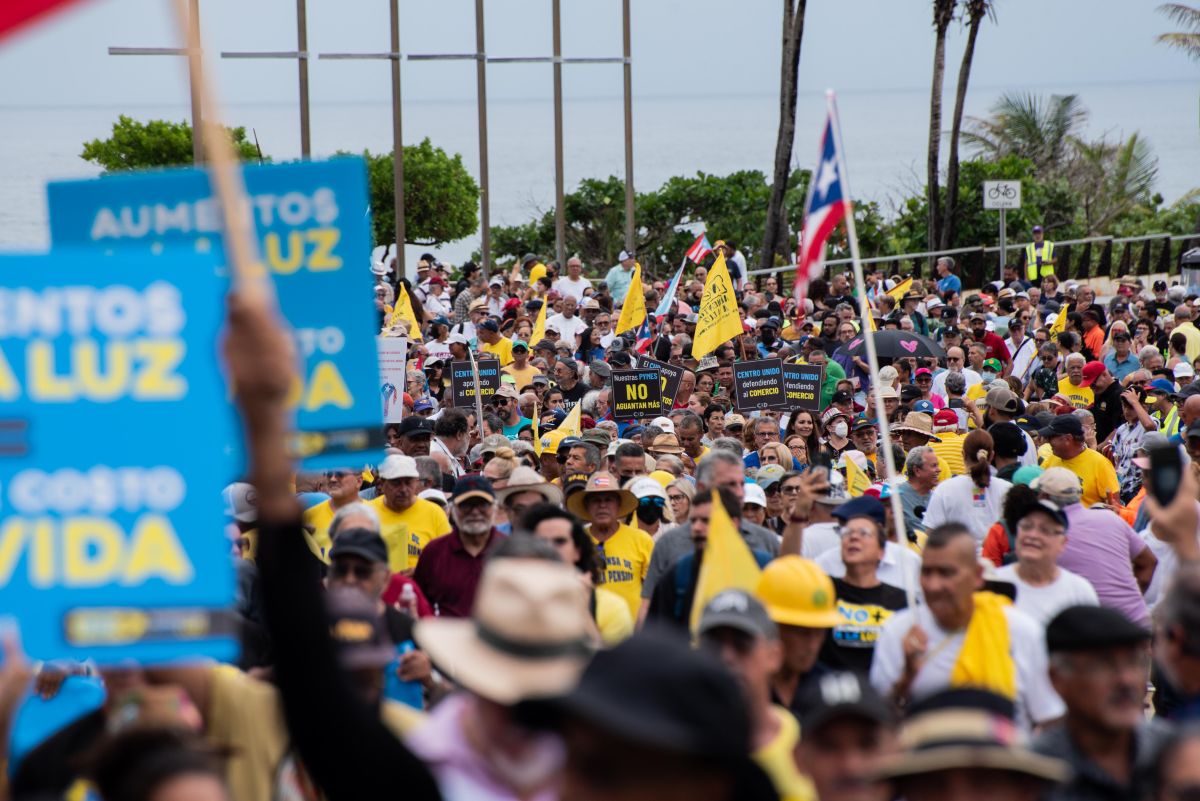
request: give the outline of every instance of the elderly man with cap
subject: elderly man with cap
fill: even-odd
[[[618,264],[612,267],[606,275],[605,280],[614,304],[618,307],[623,305],[632,280],[633,272],[636,261],[635,254],[622,249],[618,257]]]
[[[554,379],[562,393],[563,401],[563,410],[569,412],[582,400],[590,388],[579,381],[580,369],[578,362],[568,356],[558,360],[554,367]]]
[[[1064,511],[1072,534],[1057,561],[1059,566],[1079,575],[1091,584],[1103,605],[1116,609],[1129,619],[1141,625],[1149,625],[1149,613],[1142,593],[1149,586],[1157,565],[1157,559],[1144,540],[1118,515],[1106,509],[1090,509],[1080,502],[1082,489],[1077,475],[1062,467],[1049,467],[1029,485],[1040,497],[1057,505]]]
[[[477,334],[480,345],[480,354],[487,354],[499,360],[502,368],[513,362],[513,341],[499,333],[499,324],[493,319],[486,319],[477,326]]]
[[[426,418],[411,416],[405,418],[398,426],[396,430],[397,444],[406,456],[414,457],[430,455],[430,444],[434,431],[434,426],[432,421]]]
[[[420,475],[414,459],[406,455],[394,454],[387,457],[379,467],[381,495],[369,503],[379,515],[381,534],[389,549],[389,568],[394,572],[413,571],[424,549],[430,541],[450,531],[450,523],[441,508],[436,504],[418,497],[421,488]]]
[[[885,757],[894,749],[895,719],[891,706],[880,697],[864,676],[851,672],[830,672],[808,686],[805,706],[808,711],[800,720],[802,736],[796,755],[798,766],[812,781],[820,801],[887,801],[891,798],[888,786],[873,775]]]
[[[867,589],[875,588],[881,583],[903,591],[911,587],[918,596],[921,559],[913,550],[887,538],[885,507],[878,499],[868,496],[860,496],[846,501],[832,510],[832,515],[838,523],[839,547],[827,550],[815,559],[816,564],[830,577],[836,579],[847,578],[852,586]],[[869,545],[864,548],[860,541],[856,547],[848,550],[846,532],[865,532],[875,528],[880,540],[877,553]],[[864,557],[862,550],[869,550],[871,558]],[[895,596],[889,595],[886,601],[891,602]]]
[[[754,760],[769,775],[782,801],[812,801],[815,797],[811,782],[798,771],[793,754],[800,739],[800,728],[796,719],[788,710],[773,703],[771,697],[771,680],[782,664],[782,648],[778,626],[771,619],[762,603],[744,590],[730,589],[717,594],[703,610],[697,631],[701,647],[716,654],[742,686],[751,722],[751,741]]]
[[[588,532],[596,545],[600,561],[604,564],[606,588],[622,597],[630,607],[631,614],[636,617],[640,604],[640,597],[655,541],[645,532],[621,521],[636,510],[638,501],[630,491],[622,488],[616,476],[606,472],[598,472],[591,475],[584,490],[571,496],[567,502],[567,509],[589,523]]]
[[[458,480],[451,495],[450,511],[454,526],[451,532],[428,543],[413,573],[414,579],[439,616],[447,617],[466,617],[470,615],[486,556],[506,537],[495,528],[496,496],[490,482],[481,476],[469,475]]]
[[[1096,503],[1115,504],[1119,502],[1120,486],[1113,464],[1098,452],[1086,447],[1082,422],[1073,414],[1057,415],[1050,423],[1039,431],[1039,435],[1050,444],[1053,454],[1042,463],[1044,468],[1062,467],[1075,474],[1081,482],[1083,505],[1089,507]]]
[[[926,603],[896,613],[884,626],[877,642],[870,674],[872,686],[900,703],[922,698],[947,688],[979,685],[999,693],[1015,704],[1017,721],[1026,730],[1059,718],[1064,707],[1047,680],[1045,648],[1039,625],[1000,596],[983,590],[983,569],[977,560],[975,537],[965,526],[947,523],[930,531],[923,551],[920,584]]]
[[[1069,776],[1069,767],[1060,760],[1031,751],[1022,732],[1014,723],[1014,707],[1011,700],[982,688],[962,688],[936,693],[911,706],[899,736],[900,751],[885,757],[876,771],[868,778],[891,781],[893,793],[910,801],[1038,801]]]
[[[609,364],[603,361],[597,359],[591,361],[588,366],[588,380],[590,388],[596,390],[602,390],[607,386],[612,370]]]
[[[1151,666],[1150,632],[1134,623],[1118,611],[1104,607],[1078,606],[1064,609],[1046,627],[1045,638],[1050,657],[1050,678],[1066,705],[1066,714],[1062,724],[1041,734],[1034,745],[1039,753],[1066,761],[1072,769],[1073,777],[1047,797],[1067,801],[1112,801],[1150,797],[1154,763],[1171,730],[1156,720],[1147,720],[1144,713],[1144,699]]]

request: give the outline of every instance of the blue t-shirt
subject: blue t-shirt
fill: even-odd
[[[1105,366],[1115,379],[1119,382],[1136,370],[1140,368],[1140,363],[1136,356],[1131,351],[1124,361],[1118,363],[1115,351],[1105,355],[1103,362]]]
[[[526,426],[532,426],[532,420],[521,416],[516,424],[510,425],[504,425],[503,430],[504,436],[509,439],[516,439],[520,430]]]
[[[962,286],[960,278],[953,274],[950,274],[938,280],[937,283],[938,291],[943,294],[949,291],[961,292]]]

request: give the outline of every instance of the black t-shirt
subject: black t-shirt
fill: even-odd
[[[1095,419],[1097,441],[1102,442],[1118,427],[1124,422],[1121,397],[1122,388],[1119,382],[1114,381],[1105,391],[1095,393],[1092,410]]]
[[[570,390],[562,390],[563,398],[563,411],[570,412],[576,404],[580,402],[591,388],[578,381]]]
[[[864,675],[869,673],[876,640],[882,627],[895,611],[906,608],[907,598],[904,591],[894,586],[882,583],[872,588],[862,588],[850,585],[844,579],[834,578],[838,609],[844,622],[831,629],[821,652],[820,661],[834,669],[851,670]]]

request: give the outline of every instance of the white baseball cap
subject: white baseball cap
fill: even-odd
[[[254,486],[245,482],[236,482],[227,486],[223,492],[223,496],[225,504],[225,514],[239,522],[255,522],[257,518],[257,492]]]
[[[664,416],[660,416],[651,421],[651,425],[659,428],[666,433],[676,434],[674,422],[670,419]]]
[[[743,505],[752,504],[765,508],[767,505],[765,492],[763,488],[753,483],[746,483],[744,489]]]
[[[647,476],[644,476],[633,479],[626,488],[637,498],[639,499],[650,497],[657,497],[667,501],[667,495],[665,490],[659,482],[654,479]]]
[[[405,478],[420,478],[415,461],[411,456],[397,454],[388,456],[379,467],[379,477],[386,480]]]
[[[1181,360],[1174,368],[1174,375],[1176,378],[1185,377],[1195,377],[1195,371],[1191,364]]]

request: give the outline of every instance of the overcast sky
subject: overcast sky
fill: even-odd
[[[1155,35],[1172,27],[1149,0],[1000,0],[995,24],[987,23],[980,36],[972,79],[973,87],[1077,87],[1118,82],[1195,81],[1200,74],[1196,64],[1154,42]],[[110,57],[107,46],[165,46],[177,42],[168,0],[86,0],[69,11],[31,29],[0,50],[0,105],[135,105],[179,102],[183,98],[182,59]],[[633,0],[633,86],[638,97],[777,93],[781,3],[777,0]],[[803,90],[910,89],[928,86],[932,48],[929,2],[913,0],[809,0],[799,83]],[[205,45],[209,52],[296,48],[294,0],[200,0]],[[309,0],[309,48],[314,52],[386,49],[388,39],[387,0]],[[468,51],[474,47],[473,0],[401,1],[402,49],[405,53]],[[491,56],[550,54],[550,0],[486,0],[487,49]],[[562,0],[564,55],[621,55],[620,0]],[[295,71],[292,64],[215,60],[222,98],[227,102],[295,102]],[[388,100],[388,71],[381,62],[352,63],[312,62],[313,102]],[[473,98],[473,66],[404,63],[404,96],[421,100]],[[546,65],[489,67],[489,90],[497,99],[547,96]],[[620,70],[614,66],[570,67],[567,88],[573,97],[593,97],[620,94]],[[947,95],[951,97],[964,35],[955,23],[948,55]]]

